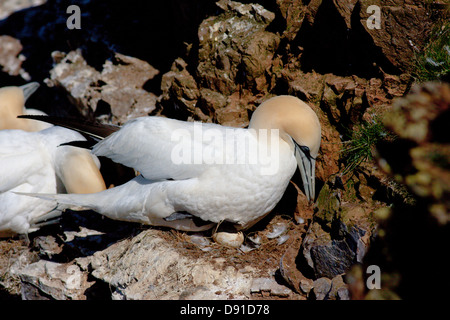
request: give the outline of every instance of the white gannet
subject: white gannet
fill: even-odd
[[[25,101],[38,89],[39,85],[36,81],[30,83],[19,87],[13,86],[4,87],[0,88],[0,130],[9,129],[19,129],[27,131],[39,131],[53,126],[47,123],[35,121],[27,119],[17,119],[17,116],[22,115],[47,115],[42,111],[25,107]]]
[[[57,201],[60,209],[69,208],[73,206],[91,209],[112,219],[135,222],[158,226],[166,226],[187,231],[204,230],[224,221],[232,222],[240,229],[249,228],[272,210],[281,198],[298,164],[301,174],[305,193],[309,201],[314,201],[315,189],[315,161],[320,147],[321,127],[315,112],[304,102],[292,96],[278,96],[265,101],[253,113],[248,129],[227,127],[215,124],[202,124],[152,116],[139,118],[127,122],[123,127],[95,145],[91,151],[94,155],[107,157],[118,163],[131,167],[140,172],[139,176],[122,185],[98,193],[78,195],[74,194],[43,195],[32,194],[28,195]]]
[[[21,130],[0,130],[0,238],[17,234],[26,234],[36,230],[43,225],[42,221],[60,215],[61,211],[57,209],[57,203],[50,201],[17,194],[22,192],[29,193],[55,193],[59,192],[80,193],[98,192],[106,189],[105,184],[99,170],[99,160],[87,150],[70,146],[59,146],[75,140],[85,140],[83,136],[77,132],[64,128],[53,126],[38,132],[28,132]]]

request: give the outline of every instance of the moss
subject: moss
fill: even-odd
[[[331,225],[334,218],[336,214],[340,209],[340,202],[338,198],[334,193],[332,189],[331,183],[326,183],[321,190],[319,194],[316,202],[315,207],[317,211],[315,214],[315,219],[321,223],[325,228],[331,229]]]
[[[436,24],[431,33],[428,43],[420,53],[415,56],[415,70],[413,74],[414,78],[419,82],[422,82],[434,80],[439,80],[450,81],[450,21],[444,19]]]

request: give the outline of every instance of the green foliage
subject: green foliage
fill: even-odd
[[[440,80],[449,81],[450,75],[450,23],[447,19],[437,23],[431,33],[428,43],[420,54],[416,55],[416,65],[414,75],[416,81],[421,82],[436,80]]]
[[[356,125],[350,139],[347,141],[343,142],[344,146],[342,150],[343,159],[346,166],[343,172],[345,174],[354,170],[365,161],[369,161],[373,159],[372,150],[377,143],[385,139],[392,139],[394,136],[385,129],[380,117],[374,117],[371,121],[362,122],[360,125]]]

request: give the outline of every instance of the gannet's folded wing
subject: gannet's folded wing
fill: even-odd
[[[202,157],[204,153],[214,151],[216,157],[224,157],[223,148],[225,136],[225,127],[212,124],[205,124],[186,122],[160,117],[142,117],[128,122],[118,131],[109,136],[95,145],[92,151],[96,156],[106,156],[114,161],[137,170],[147,179],[151,180],[172,179],[176,180],[197,177],[209,167],[215,164],[207,164]],[[209,130],[209,139],[205,139],[204,130]]]

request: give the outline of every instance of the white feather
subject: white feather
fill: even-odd
[[[85,139],[75,131],[58,127],[51,127],[39,132],[27,132],[20,130],[0,130],[0,234],[28,233],[35,230],[32,225],[40,222],[42,217],[55,210],[58,202],[39,199],[18,194],[19,193],[55,193],[64,191],[55,168],[62,165],[55,163],[58,153],[64,152],[71,146],[58,147],[62,143]]]

